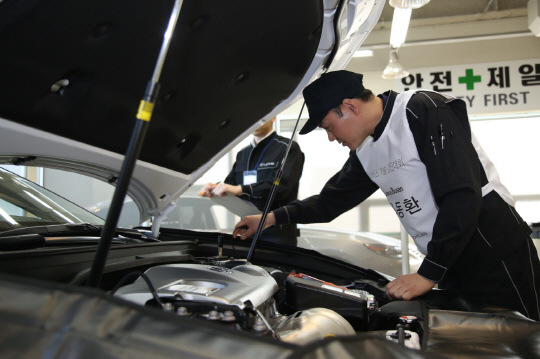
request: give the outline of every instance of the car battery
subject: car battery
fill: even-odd
[[[328,283],[304,274],[299,274],[291,273],[286,280],[286,302],[296,310],[301,310],[320,307],[331,309],[345,318],[353,326],[356,331],[362,331],[367,330],[370,311],[375,309],[376,304],[372,295],[365,291],[345,288]]]

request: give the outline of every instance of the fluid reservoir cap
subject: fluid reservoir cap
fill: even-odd
[[[409,324],[416,321],[417,319],[417,317],[415,316],[402,316],[398,319],[403,323],[405,323]]]

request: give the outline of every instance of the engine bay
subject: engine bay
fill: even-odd
[[[90,237],[96,228],[74,227],[47,235],[44,242],[24,250],[16,249],[0,253],[0,268],[4,299],[0,304],[5,326],[19,338],[28,338],[28,344],[20,349],[55,343],[60,332],[66,341],[87,341],[81,348],[96,350],[87,357],[99,357],[114,344],[122,352],[138,353],[142,340],[150,350],[155,350],[154,342],[188,356],[202,348],[215,352],[214,357],[253,357],[263,345],[268,351],[261,358],[275,358],[284,353],[333,350],[331,357],[338,357],[346,346],[358,357],[373,356],[374,349],[382,357],[396,357],[413,349],[418,353],[461,354],[473,350],[483,352],[518,352],[525,346],[532,349],[538,341],[538,329],[527,318],[471,300],[445,290],[437,290],[411,301],[389,301],[385,294],[385,288],[390,279],[380,273],[335,259],[307,249],[260,242],[252,261],[243,260],[251,247],[248,241],[233,240],[230,234],[162,229],[159,241],[147,239],[147,230],[122,231],[113,242],[99,288],[88,288],[87,279],[95,248]],[[221,344],[211,348],[205,347],[210,339]],[[490,338],[479,343],[475,337],[486,338],[487,331]],[[238,346],[239,340],[250,345]],[[43,334],[50,340],[42,343]]]
[[[336,284],[296,270],[287,270],[277,266],[257,265],[230,257],[219,255],[210,257],[198,257],[189,263],[178,263],[153,266],[142,272],[132,272],[124,277],[109,294],[143,306],[155,307],[173,315],[211,322],[230,330],[239,330],[297,345],[305,345],[331,337],[345,337],[367,332],[419,349],[422,330],[418,316],[422,311],[421,305],[410,301],[405,311],[397,309],[384,310],[383,306],[388,303],[383,294],[386,282],[380,279],[346,280]]]

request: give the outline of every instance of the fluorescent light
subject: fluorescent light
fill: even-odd
[[[407,8],[416,9],[421,7],[427,4],[431,0],[389,0],[389,3],[392,7],[397,8]]]
[[[371,50],[357,50],[353,55],[353,57],[372,57],[373,55],[373,51]]]
[[[392,23],[391,30],[390,45],[395,48],[400,47],[405,41],[410,20],[412,11],[411,7],[407,9],[399,8],[395,8]]]

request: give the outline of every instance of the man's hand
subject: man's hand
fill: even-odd
[[[212,183],[208,183],[204,185],[204,186],[199,195],[204,197],[225,196],[230,193],[236,196],[240,195],[242,192],[241,186],[235,186],[223,183],[218,183],[216,184]]]
[[[244,240],[256,233],[257,230],[262,217],[262,215],[253,215],[244,217],[241,221],[236,224],[235,229],[233,233],[233,239],[239,236],[241,240]],[[275,224],[275,219],[273,213],[269,213],[266,218],[265,225],[263,229],[265,229]]]
[[[391,300],[397,299],[398,300],[409,300],[429,292],[434,287],[436,283],[424,278],[416,273],[400,276],[389,283],[386,287],[386,291],[387,297]]]
[[[216,185],[217,184],[211,183],[206,183],[199,194],[199,196],[206,197],[213,197],[213,193],[212,192]]]
[[[213,192],[214,195],[222,197],[227,195],[227,193],[231,193],[233,195],[237,196],[242,194],[242,189],[240,185],[235,186],[223,183],[218,183],[214,188],[212,192]]]

